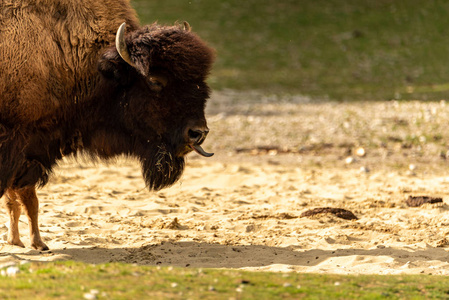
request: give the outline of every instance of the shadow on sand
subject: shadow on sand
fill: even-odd
[[[13,260],[45,261],[52,260],[72,260],[95,264],[111,262],[119,262],[143,265],[166,265],[182,267],[227,268],[263,267],[275,264],[288,265],[299,267],[310,267],[315,266],[323,262],[349,256],[353,256],[363,264],[382,256],[388,257],[392,263],[398,266],[408,263],[439,261],[445,263],[449,263],[449,254],[442,248],[435,248],[431,247],[421,250],[404,250],[385,247],[367,250],[363,249],[338,249],[333,251],[321,250],[303,250],[292,247],[284,248],[255,245],[227,245],[192,242],[167,242],[159,244],[150,244],[137,248],[105,248],[97,247],[54,249],[49,252],[40,252],[23,248],[19,253],[16,247],[9,248],[15,251],[1,251],[0,258],[7,259],[8,256]],[[353,265],[358,263],[354,260]]]

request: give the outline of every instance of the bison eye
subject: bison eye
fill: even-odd
[[[166,77],[165,76],[157,75],[150,75],[149,80],[150,85],[152,89],[158,92],[162,91],[162,89],[166,86],[168,81]]]

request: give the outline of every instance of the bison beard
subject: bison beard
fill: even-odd
[[[173,155],[174,151],[170,151],[165,144],[163,144],[148,150],[148,152],[144,157],[146,158],[141,158],[142,170],[143,176],[147,186],[151,189],[157,191],[174,184],[181,176],[185,165],[185,161],[183,157],[177,157]]]

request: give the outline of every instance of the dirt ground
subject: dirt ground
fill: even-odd
[[[312,102],[301,96],[266,96],[255,93],[240,93],[225,91],[212,95],[207,111],[211,132],[204,146],[205,150],[215,152],[215,156],[207,159],[194,154],[189,155],[186,171],[181,181],[170,188],[157,193],[146,190],[137,162],[128,159],[106,164],[69,159],[61,163],[47,186],[39,191],[41,235],[52,251],[41,253],[32,249],[11,246],[6,243],[7,219],[5,208],[0,210],[0,266],[16,261],[28,260],[33,261],[74,260],[90,263],[121,262],[151,265],[168,265],[186,267],[233,268],[263,271],[306,272],[350,274],[449,274],[449,256],[446,250],[449,245],[449,194],[448,141],[449,106],[444,101],[436,102]],[[349,221],[331,213],[321,213],[310,216],[300,216],[306,211],[325,207],[346,209],[358,218]],[[406,199],[418,196],[429,196],[442,202],[413,207],[407,206]],[[23,215],[20,227],[23,242],[29,245],[26,219]]]

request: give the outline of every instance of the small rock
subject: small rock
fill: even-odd
[[[5,275],[9,277],[15,277],[19,272],[20,274],[20,270],[19,268],[15,266],[11,266],[6,269]]]
[[[412,196],[410,195],[406,201],[406,204],[410,207],[417,207],[421,206],[426,203],[433,204],[438,203],[442,203],[443,201],[441,197],[420,196]]]
[[[355,154],[360,157],[362,157],[366,156],[366,150],[364,148],[360,147],[356,149]]]
[[[301,213],[300,217],[312,217],[316,215],[325,214],[329,214],[327,213],[333,214],[338,217],[343,219],[350,220],[357,220],[358,218],[351,212],[347,210],[339,208],[324,207],[320,207],[320,208],[311,209]]]
[[[363,166],[358,170],[362,173],[369,173],[370,172],[369,168],[368,168],[364,166]]]
[[[278,150],[269,150],[268,153],[268,155],[272,156],[276,156],[278,154]]]
[[[89,293],[85,293],[83,296],[84,299],[89,300],[93,300],[97,299],[97,295]]]
[[[346,158],[345,161],[346,164],[351,164],[355,162],[355,159],[351,156],[350,156]]]

